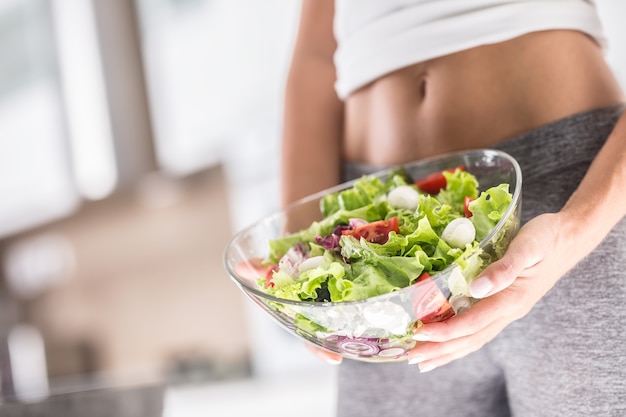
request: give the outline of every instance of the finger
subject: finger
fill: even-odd
[[[342,357],[338,354],[315,346],[311,344],[307,343],[306,345],[309,350],[319,359],[329,364],[336,365],[342,363]]]
[[[419,363],[418,365],[420,373],[424,373],[429,372],[435,369],[443,366],[455,360],[460,359],[465,356],[472,352],[456,352],[454,353],[440,357],[434,360],[424,361]]]
[[[433,322],[422,325],[413,336],[414,340],[431,342],[444,342],[475,334],[490,326],[493,323],[500,320],[508,320],[510,323],[510,317],[516,317],[516,311],[519,307],[517,303],[510,301],[516,297],[516,292],[512,287],[509,290],[501,292],[490,297],[479,301],[466,311],[460,314],[441,322]]]
[[[433,359],[424,360],[416,361],[417,356],[409,360],[409,364],[413,364],[417,363],[421,373],[425,373],[430,371],[434,369],[445,365],[455,360],[460,359],[464,357],[473,352],[474,351],[455,351],[445,355],[439,356]]]
[[[419,364],[421,373],[426,371],[424,369],[430,370],[444,365],[452,361],[468,355],[478,350],[500,333],[507,323],[505,320],[499,320],[489,326],[480,333],[442,343],[431,342],[422,344],[417,346],[408,353],[408,364]]]
[[[536,234],[530,233],[520,233],[512,242],[502,258],[488,266],[470,285],[470,293],[472,297],[480,299],[496,293],[511,285],[519,275],[520,275],[527,269],[532,267],[541,261],[542,257],[541,246],[537,240]]]
[[[473,349],[471,348],[475,345],[471,342],[471,337],[467,337],[443,343],[438,343],[432,342],[421,345],[411,350],[408,354],[408,364],[421,364],[432,363],[438,366],[442,365],[441,361],[449,356],[462,357],[479,348]]]
[[[493,338],[499,332],[505,327],[508,322],[506,319],[501,319],[489,324],[489,325],[477,333],[449,340],[445,342],[428,342],[416,345],[409,353],[409,360],[417,357],[420,359],[413,362],[420,362],[424,360],[430,360],[456,352],[464,352],[468,353],[477,350]]]
[[[239,263],[235,265],[235,273],[242,278],[254,281],[262,277],[266,277],[268,273],[272,270],[272,266],[264,265],[261,259],[251,259]]]

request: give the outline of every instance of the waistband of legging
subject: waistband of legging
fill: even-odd
[[[614,106],[596,109],[575,114],[550,123],[490,147],[506,152],[516,159],[520,166],[526,180],[548,174],[553,171],[577,164],[589,164],[601,148],[613,129],[619,118],[626,109],[626,103]],[[384,167],[347,161],[343,163],[342,180],[349,180],[384,169]]]
[[[596,109],[575,114],[550,123],[495,145],[491,148],[506,152],[515,158],[519,164],[526,180],[536,177],[540,177],[560,169],[578,164],[587,165],[593,160],[604,144],[626,108],[625,104]]]

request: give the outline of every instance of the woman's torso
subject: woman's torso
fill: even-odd
[[[470,148],[487,147],[524,132],[575,113],[616,104],[623,101],[622,92],[604,60],[601,49],[591,38],[580,32],[568,30],[551,30],[528,34],[501,43],[477,47],[412,65],[388,74],[352,93],[345,101],[343,154],[346,160],[383,166],[411,161],[441,153]]]

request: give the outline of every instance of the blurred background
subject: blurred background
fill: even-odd
[[[283,84],[298,23],[300,1],[289,0],[0,0],[0,405],[0,416],[18,403],[38,404],[56,395],[109,388],[128,389],[159,388],[152,395],[163,399],[165,416],[200,415],[223,412],[229,415],[307,415],[301,404],[314,401],[310,415],[333,415],[335,368],[313,358],[303,344],[269,321],[241,295],[222,267],[222,254],[233,233],[278,208],[279,144]],[[626,1],[601,0],[597,2],[610,42],[606,58],[626,87],[626,30],[621,21],[626,14]]]

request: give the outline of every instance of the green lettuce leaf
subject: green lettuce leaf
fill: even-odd
[[[355,301],[391,292],[400,288],[389,281],[382,271],[364,262],[358,262],[352,265],[352,269],[356,276],[353,280],[331,277],[328,284],[328,289],[333,301]]]
[[[512,200],[508,184],[502,184],[482,192],[480,196],[469,204],[468,208],[474,214],[470,218],[476,229],[476,240],[480,241],[486,237],[504,215]]]
[[[363,219],[369,222],[380,220],[384,215],[388,209],[388,205],[383,203],[377,204],[372,203],[365,206],[352,210],[340,210],[318,222],[313,222],[310,227],[293,234],[280,238],[269,241],[269,249],[268,262],[275,263],[292,247],[299,243],[304,243],[315,242],[316,236],[326,236],[332,233],[334,229],[337,225],[347,225],[350,218],[356,218]]]
[[[387,181],[365,176],[358,180],[352,188],[325,196],[320,204],[324,219],[299,232],[271,241],[268,262],[276,263],[290,248],[299,243],[307,245],[309,256],[324,256],[323,264],[292,277],[281,271],[276,272],[271,280],[274,285],[265,290],[271,294],[283,299],[314,301],[353,301],[388,293],[410,285],[425,271],[432,275],[456,263],[460,268],[453,278],[453,293],[467,295],[469,283],[489,259],[486,251],[478,255],[478,244],[501,219],[512,200],[506,184],[494,187],[478,195],[478,183],[473,175],[458,169],[454,172],[444,172],[448,185],[436,196],[420,194],[419,206],[414,212],[392,208],[386,200],[386,194],[396,186],[413,184],[402,170],[392,173]],[[340,237],[341,252],[327,251],[315,241],[316,236],[329,236],[337,225],[347,225],[352,217],[371,222],[391,218],[398,217],[399,232],[390,232],[384,245],[346,235]],[[477,240],[463,248],[451,248],[440,236],[446,225],[456,218],[464,216],[464,199],[469,196],[474,199],[468,207],[474,215],[470,219],[476,228]]]
[[[475,177],[467,171],[457,169],[453,172],[444,171],[443,174],[446,179],[446,188],[440,191],[436,198],[443,204],[446,204],[450,206],[457,212],[463,213],[464,209],[464,200],[466,196],[473,198],[478,197],[478,182]]]

